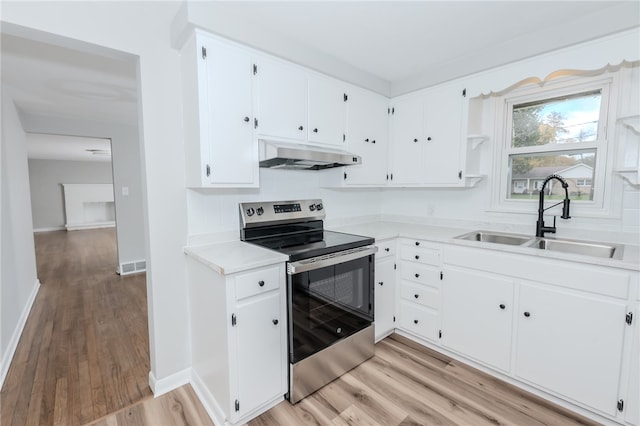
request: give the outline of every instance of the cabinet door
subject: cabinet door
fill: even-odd
[[[390,257],[376,261],[375,270],[375,340],[377,341],[385,337],[393,331],[395,326],[394,322],[395,308],[395,278],[394,259]]]
[[[212,184],[235,184],[244,185],[257,183],[258,175],[257,145],[253,141],[252,73],[253,61],[248,51],[201,35],[199,53],[204,47],[207,53],[200,56],[198,71],[201,75],[202,89],[200,106],[201,124],[201,144],[207,144],[208,158],[206,162],[205,180]]]
[[[345,92],[344,87],[339,81],[314,75],[310,75],[308,81],[308,142],[337,146],[342,148],[345,144],[345,129],[346,109]]]
[[[385,185],[388,179],[388,162],[389,146],[388,142],[389,120],[388,107],[389,103],[388,98],[359,89],[353,89],[348,92],[347,111],[347,150],[362,157],[362,164],[345,168],[346,175],[345,180],[345,185]]]
[[[515,372],[518,377],[538,385],[612,416],[616,414],[617,397],[620,375],[625,317],[625,302],[598,296],[549,288],[532,283],[521,285],[519,306]]]
[[[301,141],[306,140],[307,96],[307,78],[303,70],[291,65],[268,58],[260,58],[257,69],[259,117],[257,133],[261,135]]]
[[[632,341],[631,358],[631,366],[628,381],[628,388],[624,408],[626,422],[633,425],[640,425],[640,328],[637,323],[640,318],[640,309],[636,309],[633,318],[635,325]]]
[[[280,299],[279,290],[270,293],[247,299],[244,303],[238,304],[236,329],[237,349],[238,393],[239,410],[236,414],[238,418],[250,411],[276,397],[283,394],[282,372],[283,360],[286,355],[284,352],[283,331],[286,326],[286,318],[281,318]]]
[[[392,135],[391,140],[392,164],[390,168],[392,184],[418,184],[423,182],[424,172],[423,152],[425,144],[423,122],[423,96],[412,96],[394,102],[392,108]]]
[[[462,185],[461,170],[461,160],[463,105],[464,99],[461,88],[457,85],[443,85],[425,92],[425,112],[424,116],[425,124],[424,161],[423,166],[425,173],[425,183],[431,185]]]
[[[442,345],[479,361],[508,372],[510,364],[513,315],[513,282],[507,279],[481,272],[456,269],[445,269],[442,285]]]

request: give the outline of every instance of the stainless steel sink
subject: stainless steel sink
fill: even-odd
[[[550,238],[542,238],[518,234],[513,234],[489,231],[474,231],[455,237],[456,239],[524,247],[570,254],[575,254],[603,258],[608,258],[622,260],[624,253],[624,245],[608,243]]]
[[[523,235],[483,231],[475,231],[455,237],[457,239],[501,244],[512,245],[521,245],[530,241],[532,237]]]
[[[581,241],[568,240],[548,238],[535,238],[525,246],[532,247],[544,250],[583,255],[603,258],[622,259],[624,246],[622,245],[606,243]]]

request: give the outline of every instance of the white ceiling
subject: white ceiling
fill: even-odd
[[[27,151],[29,159],[61,160],[111,162],[111,141],[107,139],[45,134],[27,133],[26,137]]]
[[[383,83],[388,89],[386,95],[395,95],[466,75],[570,45],[640,26],[640,1],[513,1],[332,1],[248,2],[240,1],[211,3],[221,18],[231,23],[228,28],[244,27],[258,29],[253,34],[254,39],[242,40],[242,32],[228,35],[254,46],[256,35],[273,34],[262,39],[273,43],[259,46],[267,51],[349,81],[359,72]],[[2,34],[2,85],[25,115],[39,115],[132,124],[137,124],[136,90],[136,63],[132,60],[122,60]],[[293,45],[305,47],[306,55],[297,55]],[[151,14],[154,2],[147,2]],[[357,70],[348,75],[344,70]]]
[[[410,90],[428,86],[620,31],[640,26],[640,1],[481,1],[455,1],[297,1],[283,2],[261,1],[246,2],[242,1],[216,2],[211,11],[238,22],[251,21],[253,27],[277,33],[285,40],[290,40],[366,72],[391,84],[391,92],[385,95],[395,95],[394,86],[405,86],[404,82],[415,82]],[[289,56],[285,50],[276,46],[265,47],[282,56]]]

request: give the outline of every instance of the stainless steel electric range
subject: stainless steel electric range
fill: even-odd
[[[240,203],[241,240],[283,253],[289,256],[286,269],[288,312],[289,393],[285,396],[293,403],[297,402],[372,356],[374,352],[374,258],[376,250],[373,238],[324,230],[325,214],[322,199],[292,201]]]

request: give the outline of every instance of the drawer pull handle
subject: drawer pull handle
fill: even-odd
[[[505,304],[500,304],[499,307],[502,311],[503,310],[506,308]]]
[[[384,249],[387,253],[388,252],[390,251],[390,247],[389,249],[388,247]]]
[[[416,278],[419,278],[420,276],[419,272],[418,274],[417,272],[415,275]]]
[[[273,319],[272,321],[274,325],[278,325],[279,321],[278,319]]]
[[[526,311],[525,310],[524,315],[525,317],[529,318],[531,316],[530,312]]]
[[[419,255],[415,255],[415,259],[417,260],[421,257]]]
[[[419,297],[419,295],[418,294],[414,294],[414,296],[417,300]]]
[[[419,321],[416,319],[412,322],[414,322],[414,324],[418,324]]]
[[[266,284],[265,283],[263,280],[260,280],[258,283],[259,286],[262,287]]]
[[[379,285],[382,286],[383,284],[382,280],[381,282],[380,280]]]
[[[418,242],[417,240],[415,243],[416,246],[419,246],[420,244],[419,240]]]

